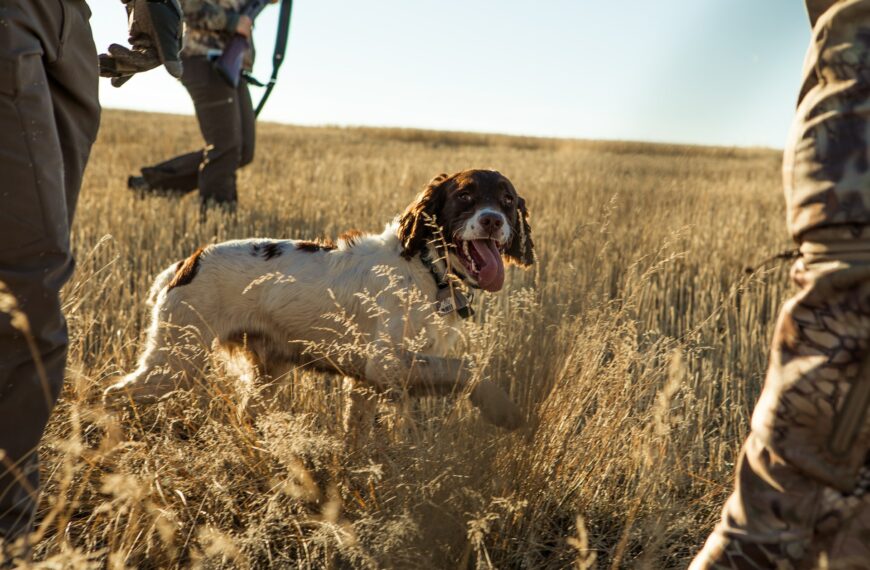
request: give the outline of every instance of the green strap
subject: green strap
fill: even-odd
[[[256,108],[255,115],[259,116],[265,105],[276,83],[280,67],[283,63],[287,44],[289,36],[289,31],[292,8],[292,0],[281,0],[281,4],[277,34],[273,59],[273,69],[270,79],[266,85],[266,90],[263,95]]]

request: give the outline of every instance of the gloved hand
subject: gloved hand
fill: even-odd
[[[182,65],[180,59],[182,32],[182,11],[178,0],[122,0],[128,11],[129,39],[132,49],[116,44],[109,45],[108,53],[99,54],[100,76],[112,78],[112,85],[119,88],[136,73],[150,70],[162,64],[173,77],[180,78],[182,74]]]

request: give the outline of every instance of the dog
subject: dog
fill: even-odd
[[[206,366],[209,350],[191,350],[191,335],[199,346],[219,348],[226,354],[242,355],[262,376],[276,378],[290,367],[306,366],[339,373],[380,390],[400,387],[411,395],[446,395],[468,389],[472,402],[488,422],[513,430],[523,422],[520,410],[496,384],[485,379],[471,386],[472,374],[465,362],[448,356],[461,335],[458,328],[471,311],[467,298],[473,290],[500,291],[505,279],[505,261],[527,268],[536,259],[526,203],[506,177],[494,170],[464,170],[451,175],[442,174],[432,179],[406,210],[378,234],[347,232],[333,242],[259,239],[237,240],[206,246],[160,273],[148,294],[153,307],[147,337],[137,368],[105,391],[107,400],[153,401],[177,387],[190,385]],[[350,331],[359,350],[341,350],[341,337]]]

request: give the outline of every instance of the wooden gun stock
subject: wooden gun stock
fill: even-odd
[[[227,83],[233,87],[237,87],[242,75],[242,67],[244,63],[244,56],[250,45],[249,39],[236,33],[225,47],[222,54],[215,62],[215,69]],[[253,22],[268,3],[268,0],[252,0],[241,11],[240,15],[249,17]]]

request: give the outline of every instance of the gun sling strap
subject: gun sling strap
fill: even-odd
[[[273,64],[271,76],[267,83],[263,83],[257,80],[249,73],[245,73],[245,78],[249,83],[258,87],[265,87],[265,91],[256,108],[255,112],[255,116],[259,116],[273,90],[276,83],[280,67],[283,63],[287,46],[292,8],[292,0],[281,0],[277,32],[273,57]]]

